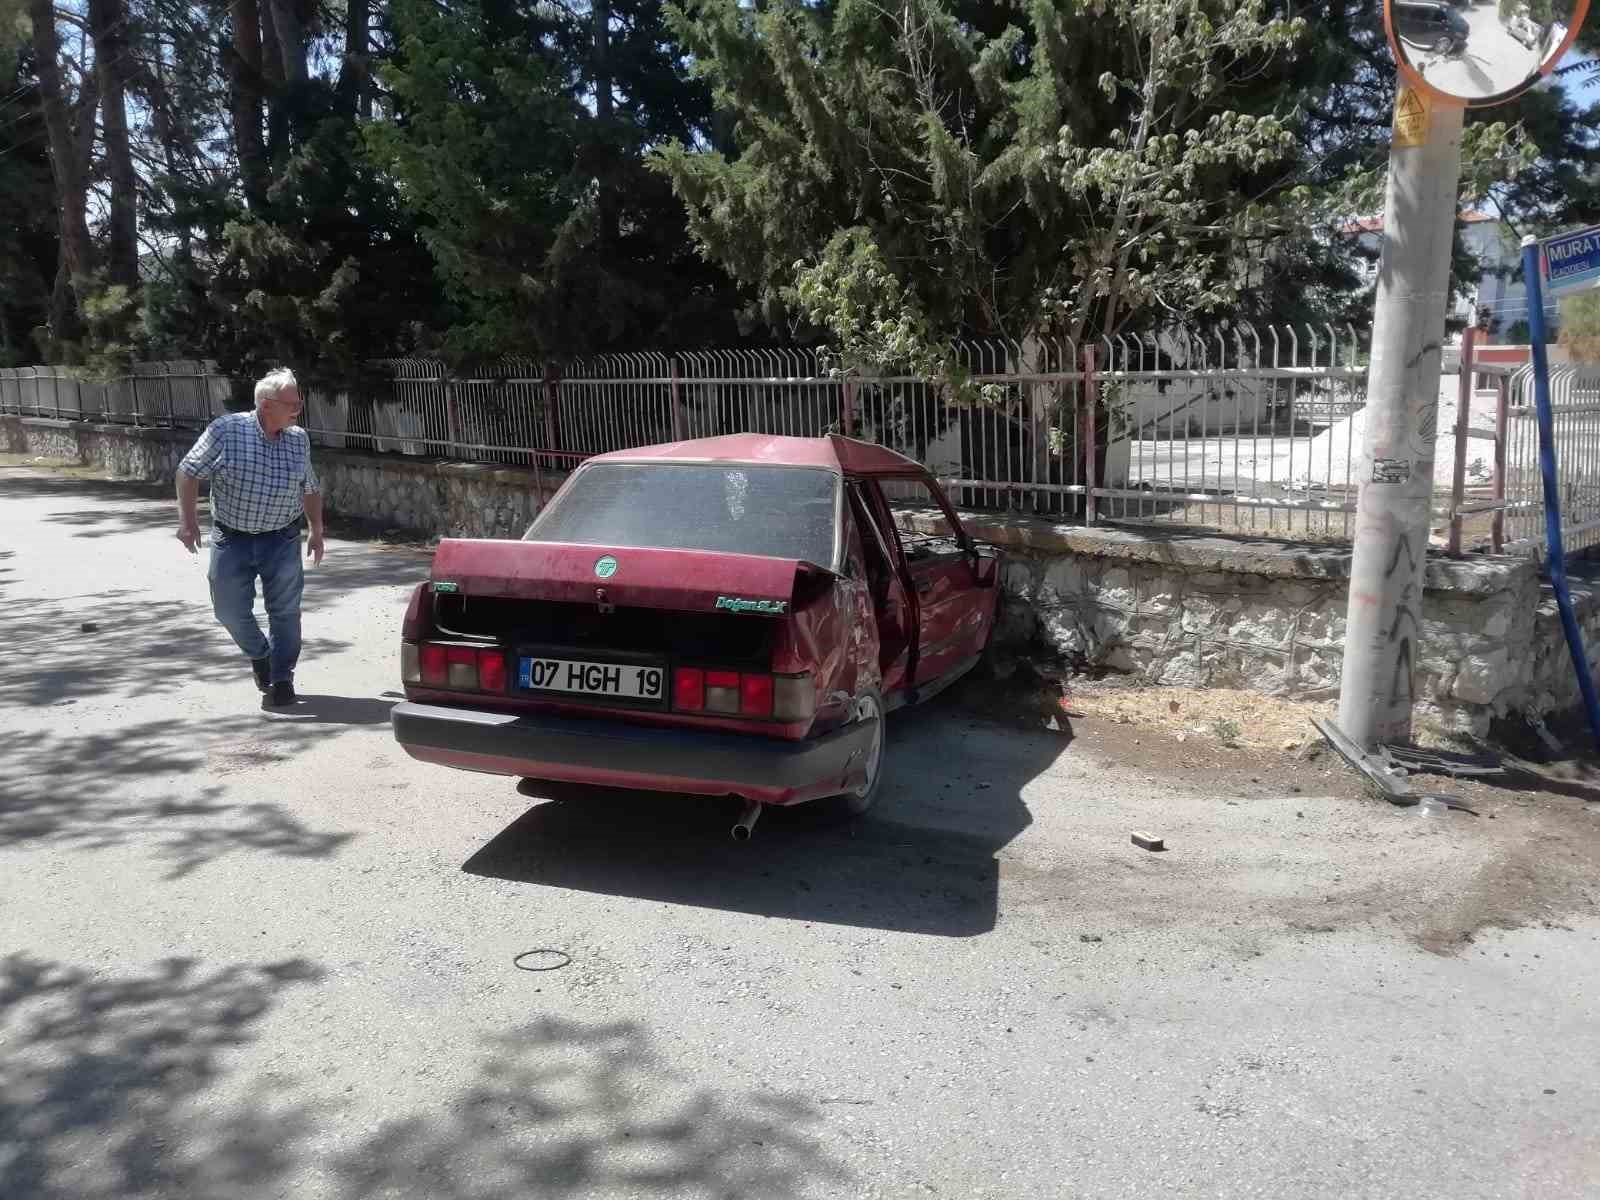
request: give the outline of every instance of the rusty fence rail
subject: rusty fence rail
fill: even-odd
[[[562,364],[512,358],[472,372],[454,372],[440,361],[407,357],[373,362],[365,386],[326,387],[306,380],[303,425],[324,447],[560,470],[600,452],[690,438],[749,432],[809,436],[838,431],[887,445],[930,467],[965,509],[1035,513],[1071,521],[1149,523],[1346,541],[1353,528],[1364,426],[1366,360],[1354,329],[1233,327],[1221,333],[1176,328],[1079,344],[1068,341],[972,341],[955,346],[956,360],[977,386],[978,402],[958,403],[949,390],[920,377],[838,370],[824,352],[797,348],[618,354]],[[1452,549],[1534,549],[1543,542],[1536,508],[1537,462],[1524,371],[1475,362],[1469,338],[1456,417],[1439,434],[1455,437],[1454,479],[1447,461],[1436,474],[1436,510]],[[250,400],[248,384],[201,362],[139,364],[121,379],[92,381],[55,367],[0,369],[0,413],[191,429]],[[1600,393],[1593,375],[1576,372],[1558,387],[1563,479],[1569,479],[1575,545],[1600,544]]]

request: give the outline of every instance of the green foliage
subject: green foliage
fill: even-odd
[[[399,36],[397,54],[379,73],[389,90],[389,119],[365,127],[365,145],[374,163],[396,179],[404,207],[424,220],[421,234],[447,293],[468,317],[455,331],[455,349],[468,352],[508,348],[537,312],[549,290],[545,268],[555,250],[581,238],[588,199],[570,178],[572,133],[578,116],[542,58],[537,31],[502,7],[487,12],[470,3],[442,9],[428,0],[396,0],[390,12]]]
[[[691,231],[702,250],[757,293],[770,319],[796,316],[841,340],[864,363],[927,361],[952,334],[1110,333],[1159,312],[1197,315],[1230,307],[1292,212],[1315,206],[1313,190],[1289,186],[1300,160],[1291,105],[1254,96],[1247,85],[1303,37],[1303,21],[1269,15],[1260,0],[1114,0],[1104,3],[951,6],[939,0],[906,0],[891,9],[862,0],[818,8],[787,2],[752,11],[733,0],[690,0],[671,15],[674,30],[738,123],[737,154],[665,147],[655,160],[689,210]]]
[[[548,6],[466,2],[444,7],[427,0],[395,0],[390,10],[400,43],[380,76],[389,89],[385,119],[364,129],[371,161],[396,180],[403,207],[416,218],[446,293],[461,314],[444,339],[444,350],[460,357],[512,352],[568,355],[670,337],[681,344],[726,331],[733,299],[725,283],[695,257],[684,236],[682,213],[664,182],[642,169],[644,146],[656,138],[694,136],[710,115],[704,90],[683,81],[653,0],[629,0],[610,6],[617,28],[597,45],[590,12],[578,20],[552,16]],[[571,80],[605,78],[603,101],[595,82],[586,97]]]
[[[42,142],[42,127],[37,96],[27,85],[27,73],[15,68],[25,63],[26,20],[21,8],[8,0],[0,0],[0,94],[12,97],[0,116],[0,367],[34,363],[49,347],[35,336],[46,324],[58,250],[50,163]]]
[[[241,373],[284,360],[318,376],[355,376],[364,359],[414,351],[467,359],[516,352],[562,357],[612,349],[726,343],[749,334],[828,339],[847,368],[921,370],[965,400],[986,400],[947,352],[952,335],[1099,334],[1176,317],[1363,323],[1371,306],[1351,269],[1359,253],[1336,226],[1380,208],[1395,74],[1373,0],[804,0],[599,0],[375,0],[360,61],[343,56],[353,4],[298,5],[310,37],[304,82],[284,83],[271,60],[241,71],[232,42],[234,16],[266,13],[263,0],[127,0],[126,36],[141,240],[140,286],[57,288],[57,207],[23,5],[0,3],[0,332],[0,360],[113,364],[134,357],[214,356]],[[1517,232],[1600,221],[1600,104],[1577,102],[1582,63],[1554,86],[1469,117],[1463,197],[1504,215]],[[61,8],[61,71],[69,105],[92,93],[93,45],[76,26],[83,6]],[[92,185],[107,188],[103,140],[84,140]],[[241,82],[261,87],[257,117],[236,106]],[[1600,50],[1600,23],[1590,20],[1579,46]],[[1475,264],[1458,254],[1458,282],[1473,278]],[[90,230],[103,257],[106,229]]]
[[[1564,298],[1561,304],[1560,343],[1570,354],[1574,362],[1587,365],[1600,365],[1600,290],[1593,290]]]

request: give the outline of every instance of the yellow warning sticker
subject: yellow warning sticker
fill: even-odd
[[[1395,109],[1393,131],[1394,145],[1402,147],[1413,147],[1422,145],[1426,141],[1430,120],[1429,108],[1423,96],[1411,87],[1403,86],[1398,93]]]

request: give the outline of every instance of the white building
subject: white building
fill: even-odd
[[[1504,341],[1510,328],[1528,317],[1527,291],[1518,274],[1521,258],[1520,240],[1499,218],[1480,211],[1468,210],[1460,214],[1463,246],[1479,260],[1480,274],[1474,286],[1452,302],[1451,316],[1456,322],[1467,323],[1480,313],[1487,317],[1491,339]],[[1383,224],[1381,216],[1351,221],[1342,230],[1375,256],[1380,250]],[[1554,298],[1545,297],[1545,313],[1553,335],[1559,311]],[[1367,283],[1376,277],[1376,258],[1366,268]]]

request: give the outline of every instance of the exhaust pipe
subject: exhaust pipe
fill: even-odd
[[[736,841],[747,841],[751,838],[754,827],[762,811],[763,806],[760,802],[752,800],[746,800],[740,816],[731,829],[731,836]]]

